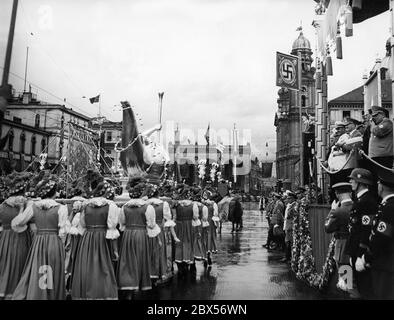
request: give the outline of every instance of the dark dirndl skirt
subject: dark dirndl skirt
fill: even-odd
[[[165,234],[161,227],[161,232],[157,236],[152,238],[148,238],[149,247],[150,265],[151,278],[157,279],[161,279],[166,272],[167,266],[167,252]]]
[[[210,220],[209,223],[209,229],[207,245],[207,252],[216,253],[217,253],[217,235],[216,228],[215,224],[213,220]]]
[[[87,229],[81,239],[76,253],[71,285],[71,295],[72,299],[84,299],[111,300],[118,299],[117,285],[112,263],[110,252],[106,240],[106,228]]]
[[[175,244],[175,262],[179,263],[184,262],[189,263],[193,263],[194,258],[193,247],[192,240],[193,242],[192,231],[192,220],[181,220],[176,222],[175,231],[178,237],[182,241]]]
[[[0,233],[0,298],[11,298],[14,291],[21,277],[32,241],[32,235],[29,229],[20,233],[15,232],[11,229],[7,228]]]
[[[131,228],[126,229],[123,233],[120,247],[117,271],[117,280],[120,290],[148,290],[152,288],[151,283],[151,265],[149,243],[146,229],[145,227],[139,228]]]
[[[17,300],[62,300],[66,298],[65,277],[65,253],[62,241],[58,235],[58,230],[49,231],[38,230],[35,236],[27,258],[21,278],[14,292],[12,299]]]
[[[198,226],[193,226],[193,250],[195,259],[200,260],[205,259],[206,257],[206,251],[203,245],[202,236],[202,226],[200,225]]]

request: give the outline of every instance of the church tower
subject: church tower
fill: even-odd
[[[277,137],[276,170],[277,178],[283,182],[284,189],[294,189],[301,185],[301,160],[300,156],[301,152],[301,146],[304,155],[303,168],[303,183],[307,184],[311,182],[310,169],[314,167],[312,155],[314,143],[314,90],[315,82],[314,77],[315,69],[312,65],[313,60],[312,56],[312,52],[309,40],[305,37],[301,31],[298,37],[293,43],[290,54],[301,57],[301,97],[298,96],[298,92],[285,88],[281,88],[278,92],[278,109],[275,118],[275,122]],[[302,141],[300,138],[300,124],[302,127]],[[302,124],[300,120],[300,106],[302,113]],[[312,162],[310,167],[310,161]]]

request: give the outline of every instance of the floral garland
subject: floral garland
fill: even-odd
[[[199,162],[198,167],[199,177],[200,179],[204,179],[206,167],[206,160],[201,159]]]
[[[219,168],[219,166],[215,161],[213,164],[212,162],[210,173],[210,177],[212,182],[214,182],[215,181],[217,169]]]
[[[334,237],[330,242],[327,256],[323,268],[323,272],[319,274],[316,270],[315,261],[312,252],[312,242],[310,234],[307,206],[303,202],[301,205],[299,202],[295,210],[299,213],[294,217],[293,239],[292,254],[291,267],[297,278],[304,281],[309,285],[320,290],[325,289],[331,276],[334,272],[336,267],[334,257],[335,241]]]

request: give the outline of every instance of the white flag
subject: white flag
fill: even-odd
[[[218,143],[216,147],[217,150],[221,153],[223,153],[225,149],[225,147],[222,143]]]

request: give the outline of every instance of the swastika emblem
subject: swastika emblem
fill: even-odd
[[[370,223],[370,217],[369,217],[366,215],[365,214],[362,218],[362,224],[365,225],[369,225]]]
[[[278,86],[284,87],[295,90],[299,90],[299,80],[298,67],[299,59],[297,56],[289,55],[277,52],[277,77],[276,82]]]
[[[279,67],[281,77],[285,83],[292,84],[295,82],[296,78],[296,69],[294,63],[288,59],[283,59],[280,64],[280,69]]]
[[[381,221],[378,225],[377,230],[382,233],[386,231],[387,227],[385,222]]]

